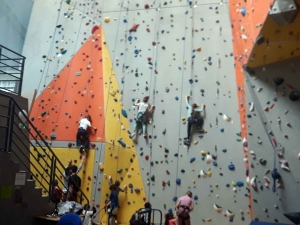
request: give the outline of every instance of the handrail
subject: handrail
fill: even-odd
[[[21,151],[26,160],[28,160],[33,167],[43,179],[49,187],[47,190],[41,180],[40,182],[33,172],[27,167],[25,161],[24,163],[18,155],[17,157],[25,167],[29,170],[31,174],[41,185],[48,193],[50,198],[51,186],[54,180],[58,180],[68,191],[68,187],[65,186],[63,181],[64,177],[64,165],[55,154],[51,148],[48,143],[43,137],[18,104],[13,97],[3,93],[0,93],[0,95],[8,99],[9,99],[8,115],[7,124],[9,128],[7,134],[6,140],[7,140],[5,148],[7,152],[12,152],[16,155],[11,144],[12,143],[15,145],[18,151]],[[29,153],[38,163],[38,167],[40,167],[44,169],[41,163],[45,162],[45,166],[51,169],[51,171],[58,171],[59,175],[55,172],[52,177],[50,172],[45,171],[49,177],[47,179],[43,175],[24,153],[20,148],[24,149],[28,149]],[[51,156],[55,160],[56,164],[55,166],[50,165],[44,158],[39,156],[41,153],[47,156]],[[80,204],[84,198],[89,205],[89,200],[82,190],[79,187],[78,195],[80,198]],[[21,140],[23,138],[28,139],[30,147],[33,147],[33,152],[29,149],[27,145]],[[15,120],[16,117],[19,121],[19,122],[28,133],[29,137],[22,130]],[[22,145],[21,148],[13,139],[14,135]],[[15,129],[15,126],[22,133],[21,138],[18,134]],[[38,153],[38,157],[35,157],[34,152]],[[44,162],[39,162],[40,157]],[[15,112],[19,110],[19,114]],[[20,116],[24,117],[21,120]],[[33,140],[36,143],[32,143]],[[32,139],[29,138],[32,136]],[[49,178],[49,181],[47,180]]]

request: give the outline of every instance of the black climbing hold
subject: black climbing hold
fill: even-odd
[[[279,86],[284,82],[284,79],[280,77],[276,77],[278,78],[274,78],[273,80],[276,85]]]
[[[265,37],[261,36],[259,36],[256,40],[256,44],[259,45],[263,44],[265,41]]]
[[[289,99],[292,101],[296,101],[300,99],[300,92],[299,92],[295,90],[291,92],[289,96]]]

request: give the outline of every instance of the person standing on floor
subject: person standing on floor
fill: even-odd
[[[191,191],[187,191],[186,195],[181,197],[178,201],[175,207],[177,211],[178,218],[177,221],[177,225],[182,225],[183,221],[185,222],[185,225],[189,225],[191,224],[190,217],[190,212],[192,212],[194,208],[194,204],[192,200],[192,193]]]
[[[68,191],[68,195],[67,200],[70,201],[77,201],[77,195],[81,185],[81,179],[77,174],[78,169],[77,166],[73,165],[72,167],[71,165],[71,174],[68,181],[68,187],[69,185]]]
[[[69,186],[68,181],[71,174],[71,171],[72,161],[73,160],[69,159],[68,164],[65,168],[65,171],[63,175],[64,183],[64,185],[63,190],[62,190],[66,198],[67,191]],[[81,161],[78,167],[77,166],[77,170],[76,174],[78,174],[81,170],[85,161],[86,157],[87,156],[83,155],[81,157]]]
[[[188,145],[190,144],[190,140],[192,125],[196,125],[197,130],[199,131],[203,131],[203,125],[204,121],[203,118],[197,118],[196,115],[197,112],[201,112],[205,109],[205,105],[203,103],[201,108],[198,108],[198,105],[195,103],[194,102],[191,106],[189,103],[190,96],[186,96],[186,103],[188,110],[188,116],[187,123],[188,121],[187,132],[187,136],[188,137],[184,138],[184,144]]]
[[[112,225],[116,225],[116,222],[119,209],[119,204],[118,195],[119,193],[116,186],[113,184],[114,185],[110,185],[110,187],[111,193],[109,198],[110,202],[106,205],[107,208],[109,204],[110,205],[111,211],[110,210],[109,224]]]
[[[86,115],[85,118],[81,118],[79,122],[79,126],[78,131],[76,137],[76,142],[80,152],[81,153],[87,152],[90,146],[88,128],[91,127],[91,117],[90,115]],[[94,131],[95,131],[98,129],[95,127],[93,127]]]
[[[136,120],[134,125],[134,129],[132,135],[131,133],[130,138],[133,138],[136,134],[137,130],[137,126],[141,124],[142,125],[143,135],[146,139],[146,131],[147,127],[146,123],[147,121],[146,114],[147,112],[152,113],[154,108],[154,106],[152,105],[150,106],[148,102],[149,98],[149,96],[147,96],[143,98],[143,102],[140,102],[139,98],[138,100],[137,98],[133,106],[138,106],[138,112]]]

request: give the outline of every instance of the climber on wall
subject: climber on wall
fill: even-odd
[[[150,106],[148,102],[149,98],[149,96],[147,96],[143,98],[143,102],[139,102],[141,101],[139,99],[136,99],[134,106],[138,106],[138,112],[135,124],[134,125],[134,130],[132,134],[131,133],[130,138],[133,138],[136,134],[137,130],[137,126],[141,124],[142,125],[143,135],[146,139],[146,121],[147,123],[146,113],[152,113],[154,108],[154,106],[152,105]]]
[[[201,108],[198,108],[198,105],[195,103],[194,102],[191,106],[189,103],[190,96],[186,96],[186,103],[188,110],[188,116],[187,123],[188,121],[187,132],[188,137],[184,138],[184,143],[185,145],[189,145],[190,143],[190,137],[191,133],[192,125],[196,125],[198,131],[202,132],[206,132],[202,127],[204,122],[203,118],[197,118],[196,113],[197,112],[201,112],[205,109],[205,105],[203,103]]]
[[[113,181],[112,178],[113,177],[109,176],[108,181],[109,186],[114,185],[116,186],[118,194],[120,192],[125,192],[125,189],[120,188],[120,183],[117,179],[113,185]]]
[[[190,212],[192,212],[194,208],[194,204],[192,200],[192,193],[191,191],[187,191],[186,195],[181,197],[178,201],[175,207],[175,208],[177,212],[178,219],[177,220],[177,225],[182,225],[184,220],[185,225],[189,225],[191,224],[190,217]]]
[[[108,206],[110,206],[109,219],[109,223],[110,225],[114,225],[116,224],[117,216],[119,209],[118,193],[119,193],[116,186],[114,184],[110,186],[111,193],[109,199],[110,200],[106,205],[105,207],[108,208]]]
[[[76,137],[77,146],[79,149],[81,154],[82,153],[86,153],[89,148],[90,144],[89,137],[88,128],[91,127],[91,117],[90,115],[86,115],[85,118],[80,118],[78,131]],[[98,129],[95,127],[93,127],[94,131],[95,131]]]

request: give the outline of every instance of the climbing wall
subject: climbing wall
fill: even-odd
[[[300,57],[288,60],[256,69],[249,74],[247,89],[247,110],[249,139],[250,163],[251,161],[250,173],[252,178],[256,176],[257,191],[253,191],[253,217],[262,221],[290,223],[283,215],[283,213],[298,212],[299,204],[295,199],[299,194],[299,161],[298,157],[299,151],[299,141],[297,140],[299,136],[299,102],[290,100],[289,97],[292,91],[299,91],[300,87],[300,83],[297,75],[300,69],[298,62]],[[273,182],[271,175],[268,170],[272,171],[275,165],[282,178],[280,183],[283,188],[277,188],[276,193],[272,192]],[[278,78],[283,78],[284,82],[279,85],[275,84],[274,79],[279,80]],[[274,152],[272,144],[276,139],[277,147]],[[263,178],[267,178],[272,181],[267,188],[268,181]],[[250,111],[252,101],[255,107]],[[251,95],[250,88],[255,92]],[[262,124],[260,116],[264,118]],[[271,139],[271,143],[268,137],[268,135]],[[263,128],[266,127],[266,132]]]
[[[118,219],[119,223],[126,224],[135,210],[141,208],[146,201],[166,213],[169,208],[174,208],[176,200],[188,190],[192,191],[196,206],[191,216],[192,224],[202,224],[208,222],[212,224],[249,224],[252,219],[286,222],[281,214],[296,207],[295,201],[288,207],[280,202],[281,194],[272,194],[271,187],[260,190],[265,170],[258,158],[265,159],[269,168],[273,158],[273,154],[263,154],[266,150],[259,152],[255,161],[249,151],[255,151],[256,141],[249,133],[261,132],[260,136],[267,145],[263,127],[254,112],[248,112],[247,101],[253,101],[244,79],[243,66],[248,60],[254,42],[262,27],[272,1],[243,1],[234,0],[227,2],[218,0],[192,1],[115,1],[93,0],[64,1],[36,0],[34,6],[23,54],[28,58],[25,70],[24,94],[32,94],[35,88],[39,91],[31,115],[32,120],[48,141],[54,132],[57,138],[51,143],[57,148],[64,148],[73,147],[80,112],[92,114],[93,125],[99,129],[90,135],[96,156],[87,158],[94,166],[90,182],[91,200],[98,209],[102,208],[109,193],[108,177],[120,181],[122,189],[125,185],[128,191],[119,195],[121,208]],[[204,119],[204,128],[208,133],[200,133],[193,129],[190,148],[184,146],[182,139],[187,136],[187,110],[185,100],[187,94],[191,96],[190,103],[206,104],[205,110],[201,115]],[[138,110],[132,106],[135,99],[150,96],[150,104],[155,105],[154,114],[149,116],[146,140],[139,132],[134,139],[129,139]],[[283,189],[287,199],[292,198],[298,190],[293,182],[289,189]],[[100,221],[106,223],[108,215],[102,210],[99,216]],[[49,12],[46,24],[40,26],[40,17]],[[263,86],[260,101],[271,95],[264,92],[267,87]],[[248,179],[257,184],[258,190],[246,183]],[[289,131],[291,138],[298,135]],[[251,78],[253,83],[260,82]],[[257,148],[263,149],[260,143]],[[290,140],[296,145],[297,141]]]

